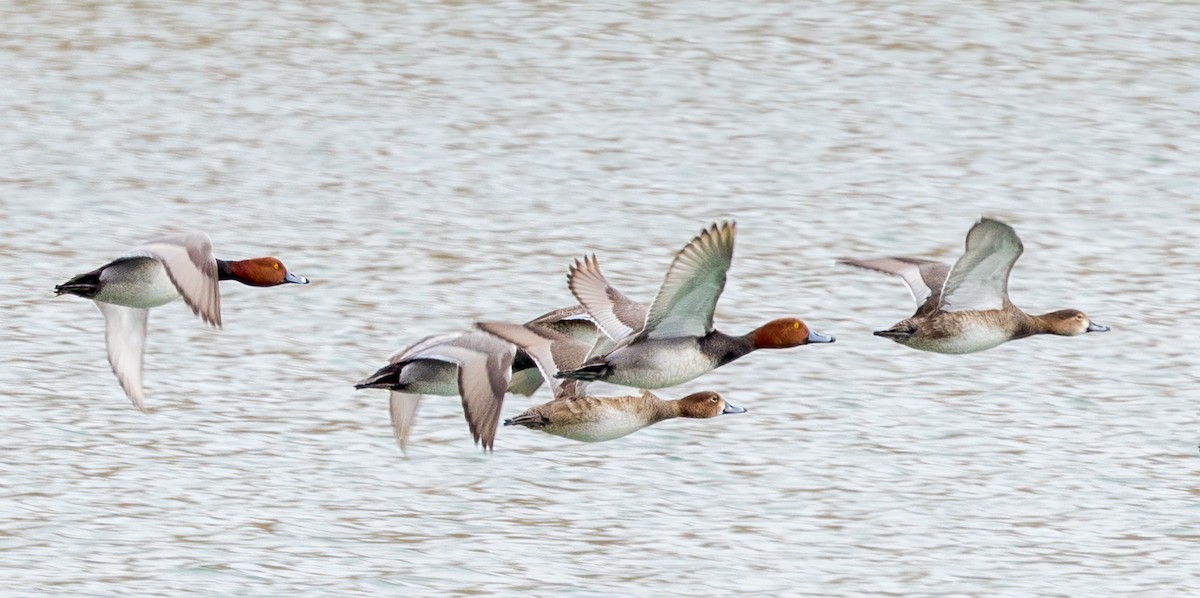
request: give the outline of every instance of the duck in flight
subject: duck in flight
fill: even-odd
[[[965,252],[952,267],[940,262],[910,257],[887,257],[871,259],[842,258],[839,263],[902,277],[918,306],[913,316],[874,334],[915,349],[950,354],[970,353],[989,349],[1008,341],[1039,334],[1074,336],[1090,332],[1106,332],[1109,328],[1094,322],[1080,310],[1066,309],[1039,315],[1026,314],[1009,300],[1007,283],[1011,269],[1023,251],[1023,244],[1011,226],[994,219],[982,218],[967,234]]]
[[[554,400],[531,408],[504,422],[504,426],[521,426],[577,441],[600,442],[622,437],[665,420],[676,418],[708,419],[723,414],[744,413],[745,409],[731,405],[718,393],[710,391],[697,392],[677,400],[664,400],[645,390],[636,395],[609,397],[590,396],[586,392],[586,382],[572,379],[562,380],[556,376],[560,367],[577,367],[588,356],[591,346],[552,330],[497,322],[477,323],[481,330],[512,343],[529,355],[554,390]]]
[[[180,298],[205,322],[219,329],[221,324],[219,280],[234,280],[250,286],[267,287],[289,283],[308,284],[308,279],[291,273],[277,258],[267,257],[235,261],[218,260],[213,257],[210,238],[201,231],[156,238],[134,248],[124,255],[90,272],[78,275],[55,287],[55,295],[70,294],[93,300],[106,320],[106,344],[109,362],[115,375],[135,407],[144,412],[142,377],[144,347],[149,309],[160,306]]]
[[[574,266],[569,274],[569,288],[605,334],[615,340],[615,346],[601,355],[591,357],[578,368],[559,370],[556,377],[588,381],[599,380],[626,386],[655,389],[683,383],[759,349],[783,349],[813,343],[832,343],[834,338],[809,329],[805,323],[795,318],[776,319],[742,336],[732,336],[715,329],[713,321],[716,304],[723,290],[732,260],[736,225],[730,221],[705,229],[677,253],[657,295],[643,317],[628,306],[631,302],[613,288],[594,267],[595,259]]]
[[[476,443],[481,443],[485,450],[492,450],[505,393],[531,395],[542,383],[541,373],[527,354],[506,341],[481,331],[442,334],[427,337],[397,352],[386,365],[355,385],[356,389],[374,388],[390,390],[389,409],[395,438],[404,452],[422,395],[459,396],[470,431]],[[583,308],[575,306],[551,311],[527,323],[531,329],[545,329],[590,347],[600,334]]]

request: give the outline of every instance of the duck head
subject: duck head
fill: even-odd
[[[267,287],[290,283],[299,284],[308,284],[308,279],[291,273],[281,261],[273,257],[264,257],[237,261],[223,262],[218,259],[218,270],[221,279],[233,279],[250,286]]]
[[[1046,333],[1064,336],[1075,336],[1090,332],[1109,332],[1109,327],[1093,322],[1082,311],[1071,309],[1065,309],[1038,316]]]
[[[804,322],[795,318],[784,318],[771,321],[751,332],[749,336],[756,349],[777,349],[788,348],[813,343],[830,343],[835,342],[836,338],[810,330]]]
[[[746,412],[746,409],[734,406],[726,402],[719,393],[711,391],[704,391],[691,394],[678,400],[680,404],[680,416],[691,418],[709,418],[724,414],[741,413]]]

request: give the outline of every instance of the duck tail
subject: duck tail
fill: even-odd
[[[404,367],[408,363],[404,362],[388,364],[371,375],[356,384],[354,389],[376,388],[392,390],[399,390],[399,377]]]
[[[532,413],[527,412],[512,418],[504,420],[503,426],[523,426],[532,429],[543,429],[549,422],[548,418]]]
[[[55,286],[55,295],[71,294],[90,299],[95,297],[99,290],[100,283],[99,270],[87,273],[78,275],[62,284]]]
[[[555,374],[555,377],[561,379],[570,379],[586,381],[595,381],[607,376],[611,371],[609,364],[605,362],[597,362],[599,363],[588,364],[576,369],[560,371]]]
[[[890,339],[898,342],[906,340],[912,337],[916,332],[915,328],[904,326],[897,326],[890,329],[872,332],[874,335]]]

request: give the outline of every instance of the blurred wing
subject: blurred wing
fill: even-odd
[[[719,225],[715,224],[696,237],[677,254],[656,297],[649,310],[641,337],[648,339],[671,338],[686,336],[703,336],[712,331],[715,307],[725,284],[727,271],[731,265],[736,226],[732,221]]]
[[[919,308],[930,302],[936,306],[939,302],[941,291],[950,270],[949,266],[941,262],[905,257],[884,257],[864,260],[848,258],[838,259],[839,263],[901,277],[907,285],[914,300]]]
[[[509,381],[512,361],[515,350],[510,346],[503,351],[482,351],[458,345],[441,345],[422,352],[420,358],[442,360],[459,365],[459,387],[465,416],[474,439],[487,450],[492,450],[496,430],[498,426],[505,391]]]
[[[406,452],[407,440],[418,408],[421,395],[391,390],[389,402],[390,417],[395,437],[402,450]]]
[[[605,335],[614,340],[619,340],[636,333],[642,329],[646,320],[646,308],[616,290],[607,280],[600,271],[596,257],[586,255],[582,263],[577,259],[568,270],[568,287],[576,298],[592,317],[597,325]]]
[[[1007,282],[1011,269],[1023,251],[1023,244],[1010,226],[995,220],[984,218],[969,231],[966,241],[966,250],[950,271],[941,293],[940,308],[945,311],[966,311],[1002,309],[1008,302]]]
[[[562,380],[555,377],[558,371],[575,369],[583,365],[591,346],[550,330],[522,325],[496,322],[485,322],[476,324],[480,329],[513,344],[530,355],[538,367],[543,377],[550,385],[557,399],[566,393],[573,397],[582,392],[583,387],[575,384],[566,384],[571,380]]]
[[[449,333],[425,337],[413,344],[400,350],[389,359],[389,364],[393,364],[415,358],[423,352],[433,347],[446,344],[451,344],[463,337],[466,333],[458,332]]]
[[[143,256],[156,258],[163,264],[170,279],[188,306],[206,322],[219,328],[221,324],[219,283],[216,262],[212,254],[211,242],[205,233],[196,232],[159,238],[135,247],[127,256]]]
[[[589,344],[594,342],[601,333],[592,318],[584,307],[578,305],[551,311],[526,323],[526,325],[550,329]]]
[[[109,363],[120,384],[137,409],[144,412],[142,379],[144,347],[149,309],[125,307],[96,301],[97,306],[106,319],[105,339]]]

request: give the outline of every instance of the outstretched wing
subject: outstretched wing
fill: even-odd
[[[644,306],[622,294],[609,283],[600,270],[596,257],[592,255],[584,258],[582,262],[577,259],[570,268],[567,276],[569,289],[580,303],[586,309],[602,332],[612,340],[619,340],[636,333],[641,330],[645,323],[647,310]]]
[[[929,306],[935,308],[939,303],[942,289],[951,267],[941,262],[908,257],[883,257],[872,259],[863,259],[843,258],[838,260],[839,263],[901,277],[904,281],[918,307],[918,314]]]
[[[943,286],[939,307],[945,311],[968,311],[1001,309],[1009,303],[1007,285],[1011,269],[1023,251],[1023,245],[1012,227],[996,220],[984,218],[969,230],[966,240],[966,250],[950,271]]]
[[[594,344],[597,338],[603,335],[586,309],[579,304],[571,307],[556,309],[527,322],[526,325],[550,329],[588,344]]]
[[[127,307],[97,301],[95,303],[106,319],[105,339],[109,363],[120,384],[137,409],[144,412],[142,379],[144,347],[149,309]]]
[[[395,437],[402,451],[406,451],[407,440],[418,408],[421,395],[396,391],[390,391],[389,406],[390,417]]]
[[[648,339],[671,338],[686,336],[703,336],[713,330],[713,316],[716,304],[725,285],[727,271],[731,265],[736,227],[731,221],[719,225],[715,224],[701,233],[677,253],[661,287],[648,312],[645,325],[638,337]]]
[[[219,285],[216,262],[212,254],[212,246],[208,237],[202,231],[163,237],[149,241],[131,250],[125,257],[142,256],[158,259],[164,266],[171,281],[192,311],[206,322],[220,328],[221,324]]]
[[[584,384],[580,381],[559,379],[554,376],[560,371],[576,369],[583,364],[591,346],[554,331],[538,327],[496,322],[477,322],[477,327],[486,332],[513,344],[530,355],[538,367],[543,377],[550,384],[556,398],[571,398],[583,396]]]
[[[509,381],[512,361],[515,351],[511,346],[504,346],[502,350],[491,350],[487,347],[476,346],[479,340],[468,338],[475,335],[464,335],[463,339],[473,345],[469,346],[462,344],[444,344],[430,347],[413,356],[413,358],[432,359],[444,361],[458,365],[458,382],[465,416],[474,439],[487,450],[492,450],[505,392]],[[483,336],[499,344],[490,337]]]

